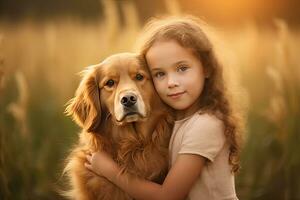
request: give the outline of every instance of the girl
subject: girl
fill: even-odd
[[[207,200],[237,200],[234,181],[234,174],[239,168],[239,154],[240,150],[239,141],[240,125],[241,119],[237,118],[226,92],[221,67],[215,56],[212,44],[202,30],[202,22],[190,17],[170,18],[150,21],[146,27],[144,34],[144,38],[141,49],[141,53],[145,58],[152,76],[155,88],[163,101],[175,110],[175,123],[171,139],[169,144],[170,170],[162,185],[138,178],[125,173],[119,174],[120,170],[116,163],[104,152],[98,152],[87,156],[86,167],[99,175],[104,176],[116,185],[125,191],[135,199],[147,199],[151,200],[160,199],[166,200],[185,199],[196,200],[200,199]]]

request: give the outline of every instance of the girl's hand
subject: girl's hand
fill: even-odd
[[[118,172],[118,167],[117,165],[109,155],[103,151],[99,152],[101,151],[86,155],[86,158],[87,162],[85,163],[85,167],[88,169],[101,176],[103,176],[109,179],[110,181]]]

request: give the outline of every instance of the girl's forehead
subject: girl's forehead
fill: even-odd
[[[157,67],[163,67],[172,65],[179,62],[185,61],[189,62],[198,59],[195,55],[193,50],[190,48],[184,47],[182,46],[177,42],[173,40],[167,40],[163,41],[159,41],[154,44],[153,45],[148,51],[146,54],[146,58],[150,68]]]
[[[187,46],[182,44],[178,41],[174,39],[161,39],[156,41],[151,45],[146,53],[146,55],[150,53],[151,55],[151,52],[155,52],[156,53],[162,51],[160,52],[174,53],[174,50],[179,51],[181,51],[190,54],[192,54],[197,50],[193,47]]]

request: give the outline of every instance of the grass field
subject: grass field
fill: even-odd
[[[97,24],[80,22],[69,19],[39,23],[28,20],[17,24],[13,24],[6,22],[0,22],[0,162],[0,199],[60,199],[55,190],[64,183],[60,176],[68,150],[77,138],[78,128],[68,117],[64,116],[65,103],[72,97],[79,82],[78,72],[88,65],[99,63],[102,59],[111,54],[131,50],[140,29],[133,15],[124,28],[119,30],[117,20],[110,18]],[[300,150],[299,146],[300,138],[300,60],[300,30],[290,29],[284,21],[275,20],[270,27],[256,26],[254,22],[235,28],[222,28],[218,36],[222,41],[218,51],[224,62],[224,67],[230,70],[232,76],[240,80],[239,86],[245,88],[240,99],[248,106],[247,129],[242,157],[242,169],[236,178],[236,185],[239,198],[245,200],[249,199],[266,200],[282,199],[287,200],[300,198]]]

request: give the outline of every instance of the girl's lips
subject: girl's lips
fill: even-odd
[[[169,94],[166,96],[173,98],[171,99],[176,99],[182,96],[185,92],[184,90],[184,92],[180,92],[171,94]]]

